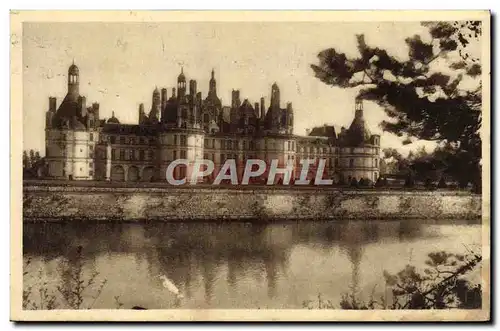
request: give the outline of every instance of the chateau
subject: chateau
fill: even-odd
[[[54,179],[116,181],[165,181],[167,166],[175,159],[186,159],[193,163],[197,160],[208,159],[213,161],[216,169],[220,169],[226,159],[236,159],[239,175],[248,159],[277,160],[284,167],[288,161],[294,164],[293,178],[299,178],[302,159],[323,159],[327,162],[322,176],[335,182],[348,181],[352,178],[376,181],[379,175],[380,136],[370,134],[365,124],[362,101],[356,100],[354,118],[349,128],[344,128],[337,134],[333,126],[316,127],[305,136],[293,135],[294,111],[291,102],[282,109],[279,88],[275,82],[271,88],[271,99],[268,107],[263,97],[253,104],[247,99],[240,101],[240,90],[232,90],[231,106],[224,106],[217,94],[217,83],[212,69],[208,93],[205,99],[197,89],[197,80],[189,80],[189,85],[182,69],[177,79],[177,86],[168,93],[167,89],[155,89],[152,94],[152,106],[148,113],[141,103],[138,110],[138,124],[122,124],[114,113],[110,119],[101,119],[98,102],[87,106],[86,98],[80,94],[80,71],[74,63],[68,70],[68,92],[58,108],[56,97],[49,97],[49,109],[46,113],[46,146],[47,176]],[[176,166],[174,177],[183,178],[191,172],[190,166]],[[217,175],[215,170],[210,178],[203,179],[209,183]]]

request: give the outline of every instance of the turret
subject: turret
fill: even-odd
[[[216,83],[214,69],[212,69],[211,74],[211,78],[209,84],[209,91],[208,96],[211,97],[216,97],[217,95],[216,87]]]
[[[161,100],[160,91],[156,87],[152,95],[152,105],[151,110],[149,116],[150,122],[154,123],[158,122],[161,108]]]
[[[181,72],[179,76],[178,77],[177,84],[178,94],[178,98],[181,99],[186,95],[186,80],[185,76],[183,72],[183,68],[181,68]]]
[[[79,92],[79,69],[74,63],[69,67],[68,72],[68,95],[71,99],[71,100],[76,102],[78,100]]]
[[[355,118],[363,118],[363,100],[360,98],[356,98],[355,101]]]
[[[280,106],[280,91],[278,86],[276,82],[272,85],[271,98],[271,108],[279,108]]]

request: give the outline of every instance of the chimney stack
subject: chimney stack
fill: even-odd
[[[54,97],[49,97],[49,111],[54,112],[56,112],[57,106],[57,99]]]
[[[264,97],[261,97],[260,102],[260,113],[262,114],[259,116],[263,119],[265,116],[266,111],[265,110],[265,101]]]

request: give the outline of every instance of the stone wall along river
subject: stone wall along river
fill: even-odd
[[[306,219],[316,220],[339,219],[390,219],[397,218],[438,219],[451,218],[472,219],[481,217],[481,196],[463,192],[441,191],[426,192],[422,191],[338,190],[330,188],[310,189],[243,188],[245,189],[216,187],[192,188],[112,188],[90,187],[36,186],[24,186],[23,191],[23,217],[24,221],[49,220],[120,220],[124,221],[143,220],[261,220],[259,221]]]

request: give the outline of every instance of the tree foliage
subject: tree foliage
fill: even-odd
[[[406,38],[407,58],[402,59],[390,54],[384,49],[368,45],[363,34],[356,36],[359,56],[352,58],[334,48],[323,50],[318,55],[319,63],[311,65],[316,77],[326,84],[346,89],[355,88],[359,90],[358,95],[362,99],[372,101],[382,107],[389,118],[379,123],[384,130],[406,138],[406,143],[411,143],[412,138],[436,141],[449,144],[454,146],[453,154],[464,154],[456,161],[463,161],[465,166],[476,174],[467,179],[471,181],[477,180],[477,172],[480,173],[481,143],[479,132],[481,125],[481,66],[478,59],[469,52],[469,45],[481,36],[481,23],[476,21],[462,22],[428,22],[422,23],[429,31],[429,39],[416,35]],[[473,89],[464,88],[462,82],[467,77],[478,80]]]

